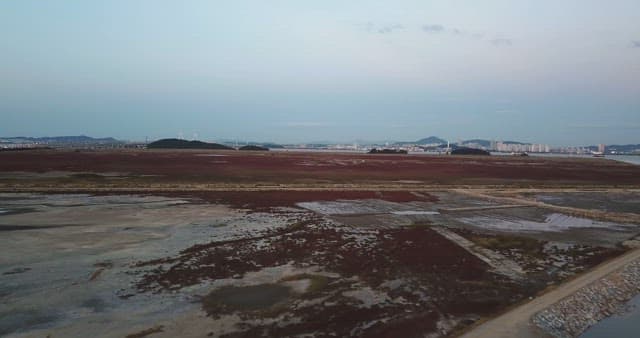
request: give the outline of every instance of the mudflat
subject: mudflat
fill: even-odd
[[[88,332],[106,337],[189,337],[298,336],[443,336],[460,334],[533,298],[526,313],[516,307],[514,325],[539,335],[530,320],[538,305],[552,305],[555,287],[565,295],[578,288],[576,281],[596,279],[618,266],[616,257],[631,257],[640,229],[639,167],[601,159],[543,159],[539,158],[309,153],[241,153],[229,151],[46,151],[0,153],[0,243],[3,253],[0,263],[0,334],[18,337],[45,336],[85,336]],[[490,321],[469,334],[497,333]]]

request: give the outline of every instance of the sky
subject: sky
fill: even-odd
[[[28,136],[85,135],[137,140],[173,137],[283,142],[413,140],[433,135],[452,140],[478,138],[568,145],[640,143],[640,1],[545,0],[427,1],[292,0],[176,1],[0,0],[0,136]]]

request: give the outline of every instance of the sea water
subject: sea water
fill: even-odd
[[[636,338],[640,336],[640,294],[628,302],[627,305],[628,309],[620,314],[616,314],[604,319],[584,332],[580,337],[583,338],[608,338],[612,337],[621,338]]]

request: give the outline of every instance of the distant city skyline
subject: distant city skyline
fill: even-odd
[[[558,146],[640,143],[640,2],[628,0],[611,2],[589,1],[429,1],[407,0],[393,2],[328,0],[320,3],[281,0],[220,2],[202,1],[177,2],[158,0],[91,2],[77,0],[43,1],[26,0],[0,2],[0,132],[0,136],[30,136],[85,135],[133,140],[197,135],[202,140],[233,139],[285,143],[324,141],[387,140],[410,141],[433,135],[454,141],[462,139],[512,140]]]
[[[537,153],[587,151],[587,147],[596,147],[599,152],[603,153],[605,148],[620,146],[639,146],[632,148],[634,153],[640,149],[640,143],[622,144],[586,144],[574,146],[570,145],[555,145],[517,140],[475,139],[467,139],[449,140],[440,138],[434,135],[418,140],[363,140],[343,141],[321,140],[301,142],[277,142],[261,140],[239,139],[202,139],[196,134],[191,137],[180,135],[176,137],[170,137],[154,139],[145,138],[144,140],[118,139],[112,137],[96,138],[85,135],[68,135],[39,137],[27,136],[8,137],[0,135],[0,148],[8,148],[35,147],[39,145],[53,145],[66,147],[85,144],[90,145],[102,144],[108,147],[118,144],[139,145],[163,139],[175,139],[200,141],[239,146],[252,144],[270,146],[280,145],[297,147],[306,146],[328,145],[332,148],[341,149],[351,148],[356,149],[365,148],[373,146],[408,147],[407,149],[417,149],[424,146],[445,145],[453,145],[504,152],[539,152]],[[439,141],[424,141],[433,138]]]

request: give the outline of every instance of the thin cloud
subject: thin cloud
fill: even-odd
[[[391,24],[393,25],[388,25],[378,28],[377,32],[380,34],[384,34],[391,33],[398,30],[403,30],[404,28],[404,26],[400,24]]]
[[[461,37],[475,37],[476,34],[472,32],[467,31],[463,29],[457,28],[447,28],[446,31],[452,35],[454,36]]]
[[[383,25],[372,23],[374,22],[369,22],[363,25],[365,30],[370,33],[385,34],[387,34],[395,32],[400,30],[404,30],[404,25],[396,23],[392,24],[383,24]]]
[[[499,109],[494,111],[496,112],[494,113],[505,115],[514,115],[521,114],[521,112],[519,110],[515,109]]]
[[[514,43],[512,39],[503,37],[498,37],[490,40],[484,33],[469,31],[456,27],[448,27],[441,24],[425,24],[420,27],[422,31],[432,34],[445,34],[462,38],[470,38],[487,41],[493,45],[499,47],[508,47],[513,45]],[[359,24],[358,26],[363,27],[367,32],[379,34],[389,34],[401,30],[413,29],[413,27],[408,28],[402,24],[397,23],[391,24],[376,24],[372,22],[368,22],[365,24]],[[635,47],[640,47],[640,41],[633,41]]]
[[[460,28],[454,27],[447,27],[443,25],[439,24],[427,24],[422,26],[422,31],[429,33],[445,33],[449,34],[453,36],[462,37],[468,37],[480,40],[485,39],[485,34],[476,32],[468,31]],[[487,40],[491,43],[497,46],[510,46],[514,43],[511,39],[505,38],[496,38],[492,40]]]
[[[508,47],[513,45],[513,41],[511,39],[503,38],[496,38],[489,41],[495,46],[501,47],[505,46]]]
[[[422,26],[422,30],[426,32],[433,33],[439,33],[443,31],[444,31],[444,26],[443,26],[439,24],[430,24],[432,25],[427,24]]]
[[[632,48],[640,48],[640,40],[635,40],[633,41],[632,42]]]

